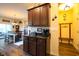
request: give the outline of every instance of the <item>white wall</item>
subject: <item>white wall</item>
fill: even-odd
[[[52,21],[52,18],[56,16],[58,17],[58,4],[54,3],[52,5],[51,3],[50,14],[50,31],[51,35],[50,44],[50,54],[53,55],[59,55],[59,45],[58,32],[58,19],[54,19],[56,20]]]
[[[72,16],[75,16],[73,22],[73,35],[74,33],[73,37],[74,41],[73,42],[74,47],[79,51],[79,4],[76,3],[74,6],[74,15]]]

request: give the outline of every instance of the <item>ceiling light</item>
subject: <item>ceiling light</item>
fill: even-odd
[[[61,10],[66,10],[64,11],[68,10],[73,7],[73,3],[64,3],[60,5],[59,8]]]

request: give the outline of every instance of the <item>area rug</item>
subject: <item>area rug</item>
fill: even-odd
[[[23,45],[23,41],[20,41],[15,43],[13,44],[19,46]]]

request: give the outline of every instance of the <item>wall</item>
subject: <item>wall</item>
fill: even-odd
[[[27,9],[28,9],[41,5],[45,3],[27,3]]]
[[[5,18],[2,16],[0,16],[0,23],[7,24],[12,24],[9,22],[4,22],[1,20]],[[4,19],[10,20],[12,19],[6,18]]]
[[[27,27],[28,25],[28,11],[26,11],[26,17],[27,18],[23,19],[23,23],[24,27]]]
[[[75,48],[79,51],[79,4],[77,3],[75,3],[74,8],[74,13],[73,17],[74,15],[73,26],[73,35],[74,33],[73,37],[74,39],[73,44]]]
[[[17,25],[17,24],[20,25],[20,29],[22,32],[23,30],[23,28],[27,26],[28,22],[27,20],[28,18],[28,12],[26,12],[26,18],[24,19],[15,19],[3,16],[0,16],[0,23],[7,24],[9,24],[13,26],[14,25]],[[10,22],[4,22],[2,21],[3,19],[8,20],[10,20]],[[18,22],[19,21],[21,20],[23,22],[20,24]],[[15,32],[15,27],[11,30]],[[16,24],[14,22],[14,20],[17,20],[17,22]]]
[[[52,18],[56,16],[58,17],[58,4],[54,3],[51,3],[50,14],[50,18],[49,16],[50,20],[50,31],[51,35],[50,44],[50,54],[53,55],[59,55],[59,51],[57,50],[59,50],[58,46],[59,48],[58,35],[58,19],[54,19],[56,20],[52,21]]]
[[[59,9],[59,15],[58,20],[59,18],[58,22],[61,23],[72,23],[73,17],[72,18],[73,14],[73,8],[70,9],[66,11],[62,10]],[[63,15],[66,14],[66,20],[64,20]]]

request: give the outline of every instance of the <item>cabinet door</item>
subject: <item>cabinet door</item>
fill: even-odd
[[[35,38],[31,38],[30,36],[29,41],[29,53],[32,55],[36,56],[36,39]]]
[[[35,11],[36,10],[32,9],[32,26],[36,25],[34,24],[35,22]]]
[[[40,26],[40,7],[33,9],[33,25],[36,26]]]
[[[33,11],[31,10],[29,11],[28,12],[28,25],[32,25],[33,13]]]
[[[41,7],[41,20],[40,21],[42,22],[40,22],[42,26],[48,26],[49,24],[49,5],[45,5]]]
[[[45,56],[46,54],[46,39],[42,39],[38,38],[37,43],[37,55],[40,56]]]
[[[24,37],[23,46],[23,50],[26,52],[28,52],[28,39],[29,41],[28,37]]]

